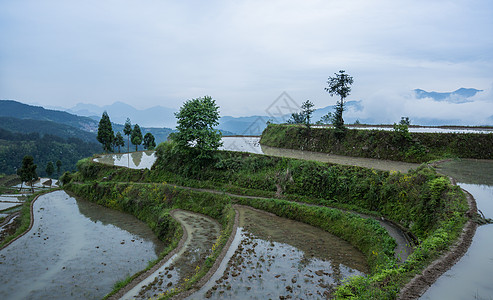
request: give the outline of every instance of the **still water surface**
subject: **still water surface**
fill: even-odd
[[[100,299],[110,291],[116,282],[146,267],[149,260],[155,259],[164,246],[155,236],[146,224],[127,214],[102,207],[93,203],[71,197],[63,191],[56,191],[41,196],[34,204],[34,224],[32,229],[12,244],[0,251],[0,299]]]
[[[472,243],[467,252],[461,260],[435,282],[420,299],[493,299],[493,224],[478,227]],[[493,218],[493,161],[475,160],[464,160],[444,163],[438,171],[458,179],[458,185],[472,194],[476,200],[478,208],[483,212],[486,218]]]
[[[219,149],[224,150],[264,154],[273,156],[293,158],[318,161],[346,165],[350,165],[389,171],[396,171],[404,173],[419,166],[419,164],[408,163],[395,161],[356,157],[352,157],[305,151],[278,148],[260,145],[260,137],[252,137],[223,137],[223,146]],[[122,166],[137,169],[151,168],[156,158],[153,151],[137,152],[121,154],[109,154],[93,159],[97,162],[103,163],[111,165]]]

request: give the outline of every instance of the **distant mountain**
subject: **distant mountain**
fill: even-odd
[[[0,100],[0,127],[10,131],[22,133],[30,133],[35,132],[41,135],[49,134],[58,136],[64,138],[79,138],[84,141],[97,143],[96,136],[99,123],[101,116],[94,116],[94,119],[84,116],[79,116],[63,111],[50,110],[42,107],[29,105],[10,100]],[[156,144],[165,141],[167,137],[173,130],[169,128],[159,128],[145,127],[138,123],[141,127],[143,134],[150,132],[155,136]],[[123,124],[127,118],[127,114],[120,125],[110,114],[114,132],[123,131]],[[119,111],[136,109],[128,105],[121,103],[115,106],[120,108]],[[78,108],[86,108],[88,112],[89,110],[99,106],[81,104]],[[133,116],[129,115],[132,121]]]
[[[90,118],[78,116],[66,112],[46,109],[42,107],[29,105],[11,100],[0,100],[0,117],[12,117],[22,119],[29,119],[46,121],[50,121],[67,125],[89,132],[96,132],[98,127],[98,122]]]
[[[472,88],[461,88],[453,92],[429,92],[419,89],[415,89],[416,98],[420,99],[425,98],[431,98],[436,101],[444,101],[454,103],[462,103],[471,102],[474,101],[469,99],[474,96],[479,92],[484,91]]]
[[[142,127],[156,127],[154,128],[165,127],[174,128],[176,125],[176,119],[173,113],[178,110],[160,106],[156,106],[142,110],[137,109],[132,106],[122,102],[116,102],[112,104],[104,106],[96,106],[98,105],[80,103],[73,107],[66,110],[67,112],[82,116],[90,117],[99,121],[103,112],[106,111],[114,123],[124,124],[127,118],[130,118],[132,124],[138,124]]]

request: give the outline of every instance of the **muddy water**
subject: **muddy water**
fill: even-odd
[[[201,299],[205,297],[213,299],[259,299],[280,298],[281,296],[307,299],[322,298],[348,276],[361,275],[368,272],[365,258],[361,253],[348,243],[322,230],[306,224],[282,218],[263,212],[241,206],[237,208],[240,215],[240,221],[234,241],[220,267],[206,285],[199,291],[189,298],[194,299]]]
[[[150,169],[155,162],[156,158],[153,151],[143,151],[139,152],[125,153],[103,155],[100,157],[94,159],[94,161],[106,164],[118,166],[128,167],[134,169]]]
[[[397,171],[405,174],[410,169],[416,169],[419,165],[419,164],[377,159],[344,156],[322,153],[278,148],[261,145],[262,150],[264,154],[274,156],[294,158],[298,159],[311,160],[330,163],[363,167],[387,171]]]
[[[0,299],[65,299],[69,298],[90,299],[101,298],[111,290],[114,283],[146,267],[148,261],[157,258],[157,254],[163,249],[164,245],[157,240],[149,227],[132,216],[71,197],[62,190],[40,196],[34,204],[34,225],[30,231],[12,244],[0,251]]]
[[[467,252],[461,260],[435,282],[420,299],[493,299],[493,293],[493,243],[493,224],[478,227],[472,243]],[[439,171],[457,179],[460,186],[472,194],[477,201],[478,209],[482,211],[486,218],[493,218],[493,161],[464,160],[445,163],[439,169]]]
[[[147,299],[157,297],[169,289],[177,287],[187,279],[193,276],[204,262],[208,255],[212,254],[212,247],[216,240],[220,234],[220,225],[214,220],[203,215],[187,211],[177,210],[172,213],[173,217],[179,221],[184,227],[187,233],[187,238],[182,248],[168,261],[145,280],[128,292],[122,299]]]
[[[350,165],[389,171],[398,171],[404,173],[411,169],[417,168],[419,164],[401,162],[366,158],[344,156],[321,153],[271,147],[259,144],[260,137],[223,137],[223,146],[219,149],[224,150],[245,152],[270,155],[273,156],[285,157],[326,162],[345,165]],[[97,162],[103,163],[111,165],[122,166],[137,169],[151,168],[156,158],[153,151],[147,151],[145,152],[135,152],[128,154],[109,154],[93,159]]]

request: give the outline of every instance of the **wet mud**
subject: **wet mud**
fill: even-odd
[[[152,274],[124,295],[121,299],[147,299],[153,297],[159,297],[167,290],[178,287],[200,270],[207,257],[212,253],[212,248],[220,234],[220,225],[214,220],[203,215],[187,211],[179,210],[172,211],[172,216],[182,224],[187,234],[187,239],[181,248],[171,258]]]
[[[232,299],[305,298],[321,298],[328,297],[339,284],[347,277],[364,274],[368,272],[365,258],[362,253],[346,242],[322,230],[306,224],[278,217],[274,215],[242,206],[235,206],[239,213],[240,219],[235,238],[225,258],[212,278],[197,292],[188,298],[193,299]]]

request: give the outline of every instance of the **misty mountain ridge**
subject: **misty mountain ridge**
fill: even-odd
[[[164,127],[173,128],[176,126],[176,119],[174,114],[178,110],[161,106],[155,106],[146,109],[140,110],[128,104],[118,101],[110,105],[100,106],[91,104],[79,103],[75,106],[69,109],[66,109],[67,112],[78,115],[92,118],[99,121],[103,112],[106,111],[114,123],[124,124],[127,118],[130,118],[132,124],[138,124],[142,127],[151,127],[160,128]]]
[[[470,98],[474,96],[478,93],[484,91],[472,88],[460,88],[455,91],[451,92],[428,92],[421,89],[415,89],[414,91],[417,99],[430,98],[436,101],[443,101],[453,103],[461,103],[474,102]]]
[[[29,105],[12,100],[0,100],[0,117],[11,117],[21,119],[29,119],[43,121],[50,121],[67,125],[89,132],[97,132],[98,122],[90,118],[83,116],[78,116],[67,112],[47,109],[40,106]]]

